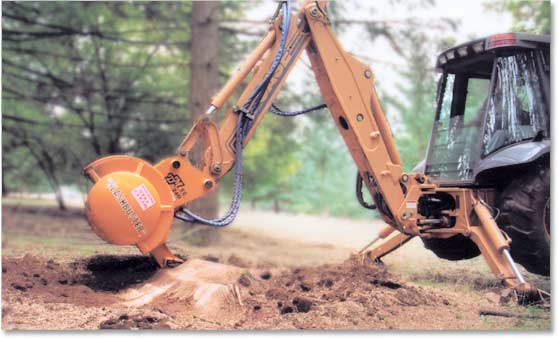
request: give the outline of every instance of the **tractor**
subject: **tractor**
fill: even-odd
[[[436,67],[441,74],[438,84],[435,117],[426,158],[414,169],[424,173],[441,186],[458,186],[473,189],[491,189],[489,204],[494,211],[497,224],[512,240],[510,252],[514,260],[533,273],[548,276],[550,272],[550,101],[550,36],[508,33],[475,40],[444,51],[437,59]],[[424,245],[439,257],[448,260],[460,260],[472,258],[480,254],[478,247],[468,237],[457,235],[447,239],[423,238]]]
[[[438,87],[438,103],[430,142],[425,160],[414,172],[405,172],[389,125],[375,90],[375,76],[372,69],[345,50],[333,32],[326,1],[305,0],[298,13],[292,14],[290,1],[280,1],[266,35],[222,88],[214,95],[205,112],[198,112],[199,117],[174,154],[154,164],[133,156],[115,155],[99,159],[85,167],[84,172],[94,183],[87,197],[86,212],[92,230],[109,243],[120,245],[136,245],[142,253],[152,255],[162,268],[175,268],[184,261],[172,253],[166,245],[168,232],[174,218],[187,222],[223,228],[233,222],[239,210],[243,180],[243,152],[267,112],[285,116],[294,116],[327,107],[357,167],[357,197],[363,206],[376,209],[387,225],[369,245],[359,251],[357,257],[379,259],[415,237],[420,237],[428,248],[443,258],[454,260],[471,258],[482,253],[492,271],[501,282],[517,294],[519,298],[542,298],[545,293],[526,281],[517,267],[514,259],[536,274],[549,274],[550,238],[550,92],[550,37],[511,33],[494,35],[449,49],[438,57],[437,67],[442,73]],[[273,103],[286,79],[304,51],[308,57],[324,104],[297,112],[284,112]],[[213,191],[224,176],[234,171],[233,195],[229,210],[219,218],[207,219],[188,209],[189,203]],[[242,88],[242,92],[232,107],[226,110],[225,118],[217,125],[216,114]],[[199,162],[191,159],[198,145],[203,146]],[[373,202],[364,202],[362,188],[367,190]],[[368,248],[380,240],[374,249]]]

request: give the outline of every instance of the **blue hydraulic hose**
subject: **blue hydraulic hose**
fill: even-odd
[[[290,0],[288,0],[282,4],[283,13],[282,26],[282,32],[281,37],[280,46],[272,64],[270,68],[266,74],[264,78],[257,87],[247,100],[243,108],[248,109],[251,105],[254,99],[258,96],[261,97],[256,101],[254,107],[258,105],[262,95],[275,71],[279,65],[283,56],[289,29],[291,20],[290,7]]]
[[[221,217],[210,220],[194,213],[186,208],[182,208],[180,213],[176,213],[174,217],[187,222],[198,222],[207,225],[217,227],[223,227],[232,223],[235,219],[239,210],[242,192],[243,174],[243,168],[242,164],[243,160],[243,142],[248,130],[250,121],[241,113],[238,118],[235,139],[235,179],[233,189],[233,195],[229,210]],[[282,31],[280,45],[278,51],[270,68],[263,79],[252,93],[243,106],[244,109],[251,113],[255,111],[259,105],[262,97],[266,90],[270,80],[281,61],[284,51],[291,21],[290,6],[290,0],[281,4],[283,14],[282,23]]]

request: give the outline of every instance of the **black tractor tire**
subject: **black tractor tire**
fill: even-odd
[[[531,167],[522,175],[513,180],[504,187],[499,197],[497,206],[500,212],[497,222],[500,228],[504,230],[512,240],[510,252],[514,260],[533,273],[546,276],[550,276],[550,169],[548,164],[539,163]]]
[[[476,257],[480,255],[480,251],[475,243],[470,239],[462,235],[456,235],[446,239],[434,238],[421,238],[426,249],[430,250],[440,258],[452,261],[455,261],[469,259]]]

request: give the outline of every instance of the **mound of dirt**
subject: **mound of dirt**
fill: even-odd
[[[3,258],[3,280],[2,289],[3,311],[3,329],[240,329],[385,329],[482,328],[474,301],[436,292],[431,289],[413,285],[393,277],[381,265],[357,265],[348,261],[343,264],[283,269],[268,267],[262,269],[243,259],[239,267],[195,260],[183,266],[183,270],[194,269],[187,274],[193,278],[198,275],[201,282],[234,288],[240,304],[208,316],[197,311],[196,307],[209,293],[193,293],[181,292],[188,283],[171,286],[151,301],[131,304],[122,295],[153,289],[148,286],[166,275],[182,275],[179,270],[158,270],[150,258],[139,256],[96,256],[71,262],[56,262],[29,256],[21,258]],[[215,272],[224,267],[232,272],[223,280],[210,271],[204,271],[204,266]]]
[[[134,293],[141,293],[144,289],[148,299],[152,299],[151,306],[157,308],[181,324],[191,328],[228,329],[340,329],[355,328],[364,329],[393,328],[398,324],[406,328],[406,323],[388,319],[406,315],[411,312],[416,316],[429,316],[442,311],[451,303],[447,299],[426,288],[410,285],[395,278],[388,273],[382,265],[357,265],[348,260],[345,264],[285,269],[266,269],[248,268],[236,280],[242,307],[225,311],[210,311],[214,316],[202,315],[196,305],[196,298],[189,293],[172,291],[159,294],[155,297],[150,298],[153,286],[159,291],[164,288],[157,286],[164,280],[164,286],[170,285],[175,278],[168,279],[168,274],[159,274],[148,281],[144,287],[133,289]],[[197,266],[196,271],[203,271],[198,268],[203,265],[208,269],[219,271],[224,265],[209,262]],[[192,286],[187,283],[181,286],[192,291]],[[422,322],[417,322],[417,328],[424,327]],[[220,285],[225,285],[230,280],[222,280]],[[242,266],[252,266],[244,260]]]
[[[257,282],[246,285],[241,284],[248,297],[245,300],[248,318],[242,326],[248,328],[292,328],[301,329],[366,327],[371,328],[385,327],[383,322],[385,317],[398,315],[400,307],[435,307],[449,304],[448,300],[428,290],[407,284],[394,278],[380,265],[356,265],[349,261],[341,265],[328,265],[316,267],[293,268],[289,270],[276,272],[264,271],[257,277]]]
[[[108,294],[98,294],[90,287],[91,273],[85,269],[85,261],[76,262],[65,264],[49,260],[45,261],[36,257],[27,255],[20,259],[8,258],[2,258],[2,296],[3,300],[14,297],[19,299],[24,298],[29,301],[77,303],[81,305],[92,306],[114,303],[113,297]]]

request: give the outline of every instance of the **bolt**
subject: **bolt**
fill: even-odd
[[[378,138],[380,135],[381,134],[377,131],[373,132],[370,135],[371,138],[374,139]]]
[[[181,164],[178,160],[174,160],[172,163],[172,167],[175,169],[176,169],[180,168]]]
[[[407,174],[403,174],[401,177],[401,181],[404,183],[406,183],[409,179],[408,175]]]
[[[211,121],[209,117],[204,117],[203,120],[204,123],[207,124],[211,122],[209,121]]]
[[[187,155],[187,151],[185,150],[180,150],[179,155],[183,157],[185,157]]]
[[[207,189],[211,189],[213,186],[213,182],[210,180],[205,180],[204,183],[204,187]]]
[[[313,17],[317,17],[318,15],[318,9],[315,7],[310,10],[310,15]]]
[[[358,114],[356,117],[357,121],[359,121],[359,122],[363,120],[364,118],[365,117],[361,114]]]
[[[218,173],[222,172],[221,171],[221,166],[219,164],[215,164],[213,167],[213,172]]]
[[[372,77],[372,71],[368,69],[366,69],[364,73],[364,76],[369,79],[370,78]]]
[[[402,211],[401,218],[405,220],[409,218],[409,214],[405,211],[403,213]]]

